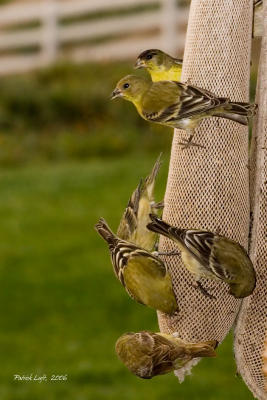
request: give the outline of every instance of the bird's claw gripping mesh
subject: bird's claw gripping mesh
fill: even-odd
[[[176,130],[173,140],[167,188],[165,198],[164,219],[171,224],[183,228],[202,228],[220,233],[237,241],[247,249],[249,224],[248,149],[248,128],[226,119],[212,118],[203,121],[197,131],[193,140],[206,148],[192,147],[182,150],[180,144],[185,136],[185,131]],[[212,91],[218,95],[238,101],[248,101],[250,69],[250,60],[252,17],[252,0],[207,0],[203,1],[192,0],[187,33],[183,68],[182,81],[190,80],[194,84]],[[159,312],[159,324],[162,331],[170,333],[176,331],[182,339],[195,342],[214,339],[221,342],[235,321],[241,302],[230,295],[226,284],[203,280],[203,285],[216,298],[209,298],[200,291],[193,287],[194,279],[182,264],[179,256],[163,259],[171,273],[180,312],[173,316],[168,316]],[[160,251],[172,251],[175,246],[169,239],[160,238]],[[181,380],[186,371],[177,372]]]

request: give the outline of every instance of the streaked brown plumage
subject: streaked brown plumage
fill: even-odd
[[[161,154],[157,160],[150,174],[144,180],[141,180],[138,186],[133,193],[123,214],[117,232],[117,236],[122,239],[128,241],[149,251],[153,252],[158,235],[153,232],[148,230],[146,226],[149,223],[150,219],[149,215],[151,212],[157,215],[163,207],[162,203],[155,203],[154,192],[155,181],[161,165]]]
[[[137,333],[130,332],[123,335],[117,340],[115,347],[116,352],[119,358],[126,366],[129,370],[140,378],[149,379],[157,375],[161,375],[182,367],[189,361],[194,358],[203,357],[216,357],[215,349],[218,342],[213,341],[194,343],[188,343],[172,335],[160,333],[155,333],[147,331],[142,331]]]
[[[146,305],[155,309],[172,315],[177,309],[177,303],[173,291],[171,278],[163,262],[144,249],[129,242],[121,239],[112,232],[104,219],[101,219],[95,226],[96,230],[108,244],[115,274],[131,297],[138,302]]]
[[[229,285],[230,289],[229,293],[238,298],[242,298],[250,295],[254,290],[256,283],[256,274],[252,263],[245,250],[239,243],[220,235],[208,231],[192,229],[180,229],[172,226],[153,215],[150,215],[152,222],[147,225],[148,229],[163,235],[174,241],[181,252],[182,259],[184,264],[189,271],[195,275],[197,281],[202,277],[225,282]]]

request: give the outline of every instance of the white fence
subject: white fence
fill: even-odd
[[[185,36],[185,27],[187,23],[188,13],[187,9],[177,7],[176,0],[70,0],[66,1],[52,0],[47,0],[41,2],[16,4],[0,7],[0,74],[17,73],[49,65],[59,59],[66,58],[79,62],[88,61],[100,61],[110,59],[119,59],[135,57],[140,51],[149,48],[160,48],[173,54],[183,49]],[[146,9],[130,9],[139,6],[154,6]],[[94,13],[94,17],[79,21],[80,17],[89,16]],[[61,50],[71,42],[71,47],[66,51]],[[125,11],[125,13],[116,15],[116,11]],[[98,43],[91,41],[103,38]],[[102,13],[102,17],[98,17],[97,13]],[[35,50],[25,51],[30,48]],[[81,44],[86,41],[90,42]]]

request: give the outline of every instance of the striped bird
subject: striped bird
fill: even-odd
[[[181,77],[182,69],[182,59],[178,59],[173,57],[158,49],[150,49],[144,51],[139,55],[135,64],[135,69],[143,68],[147,69],[150,75],[153,82],[161,81],[165,80],[180,81]]]
[[[192,145],[200,146],[192,142],[193,135],[196,128],[203,119],[214,116],[229,119],[244,125],[248,125],[248,118],[254,115],[256,106],[248,103],[238,102],[231,102],[228,98],[220,97],[204,89],[180,82],[166,81],[153,82],[145,78],[132,75],[128,75],[119,81],[112,94],[112,99],[121,97],[133,103],[141,117],[148,121],[157,123],[171,127],[186,130],[190,138],[179,144],[185,147]]]
[[[168,314],[173,314],[177,309],[177,303],[173,291],[171,278],[163,262],[144,249],[129,242],[121,239],[112,232],[104,219],[101,219],[95,226],[96,230],[108,244],[115,274],[131,297],[138,302]]]
[[[192,229],[180,229],[172,226],[158,218],[154,215],[150,215],[152,222],[148,224],[147,228],[153,231],[163,235],[174,241],[181,252],[182,260],[187,269],[195,276],[197,283],[202,277],[220,281],[225,281],[230,287],[229,293],[237,298],[242,298],[250,295],[254,290],[256,283],[255,271],[253,265],[244,248],[236,242],[223,236],[207,231]]]
[[[150,174],[145,179],[140,181],[139,185],[133,193],[123,214],[117,232],[117,236],[122,239],[128,241],[149,251],[153,251],[155,249],[155,245],[158,235],[153,232],[149,231],[146,227],[150,220],[149,216],[150,212],[158,215],[159,210],[163,208],[163,203],[156,203],[154,197],[154,192],[155,180],[158,174],[161,164],[161,154],[160,154]]]
[[[216,357],[215,349],[217,345],[217,341],[211,341],[195,343],[188,343],[172,335],[160,333],[155,333],[147,331],[142,331],[137,333],[130,332],[123,335],[117,340],[115,347],[116,352],[119,358],[126,366],[130,371],[139,377],[145,379],[149,379],[157,375],[165,374],[176,369],[182,368],[186,363],[195,358],[202,357]]]

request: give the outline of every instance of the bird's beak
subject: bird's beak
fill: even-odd
[[[138,58],[134,66],[135,69],[145,68],[146,66],[143,60],[142,60]]]
[[[112,100],[118,97],[121,97],[122,95],[122,93],[120,89],[116,88],[116,90],[115,88],[110,97],[111,101]]]

